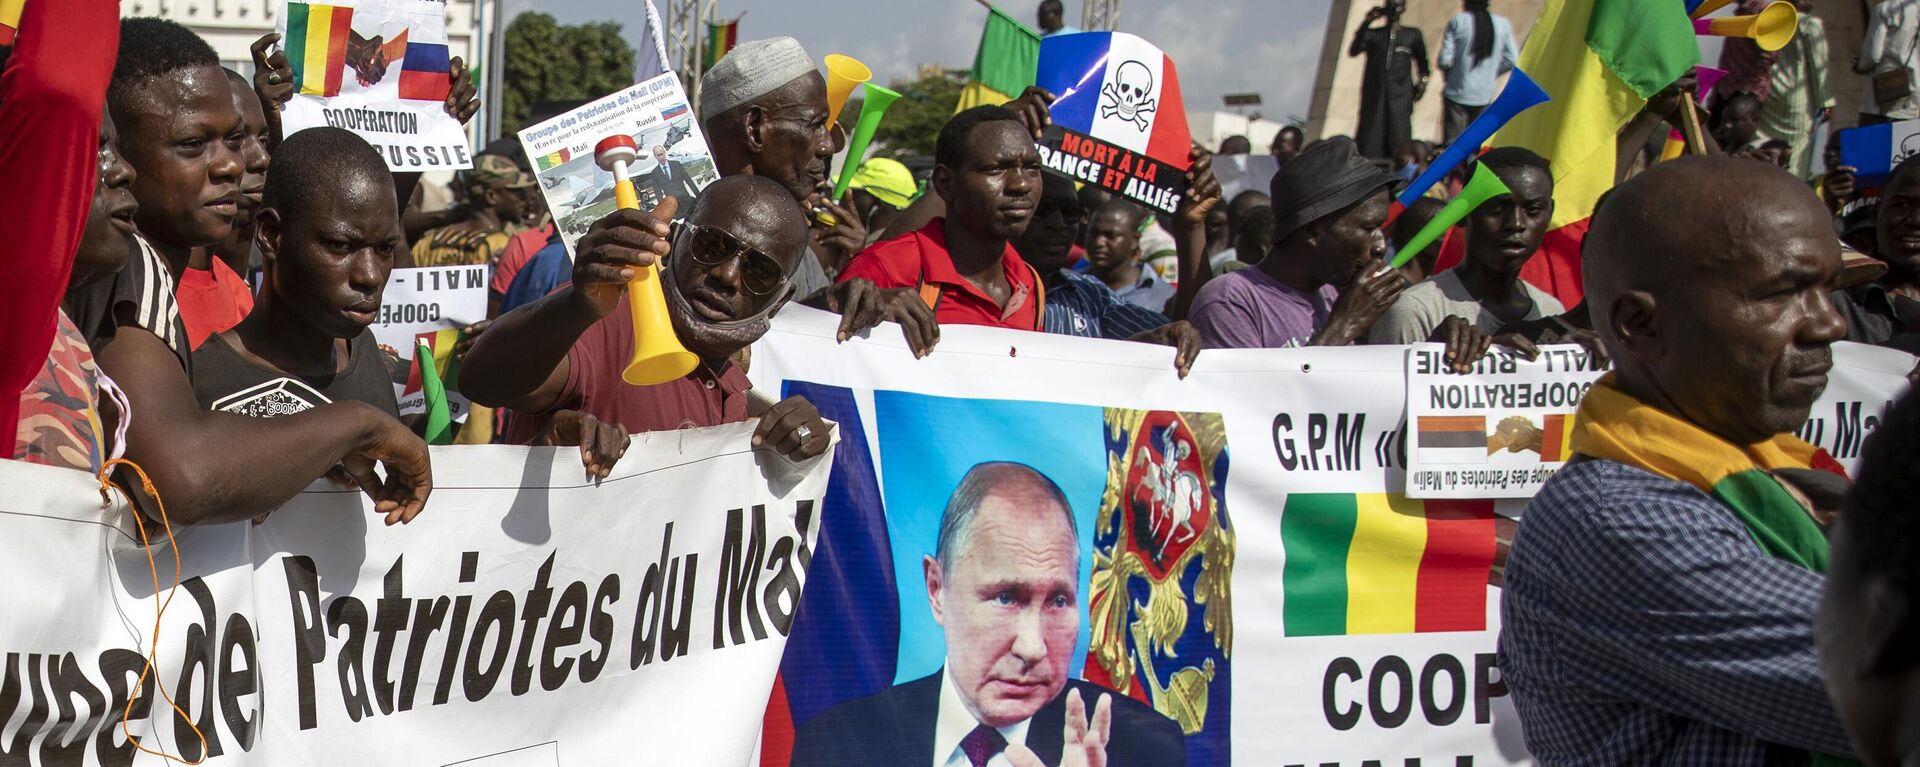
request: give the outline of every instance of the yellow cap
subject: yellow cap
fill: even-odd
[[[867,159],[856,171],[848,188],[863,189],[882,202],[897,209],[904,209],[910,204],[916,195],[918,188],[910,170],[903,164],[895,160],[881,157]]]

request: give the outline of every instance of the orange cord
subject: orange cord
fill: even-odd
[[[99,477],[103,496],[110,490],[121,494],[132,511],[150,567],[154,592],[157,597],[160,590],[157,563],[145,525],[129,494],[113,483],[109,477],[115,465],[125,465],[139,476],[143,490],[155,500],[175,563],[173,582],[157,611],[144,667],[123,711],[121,726],[127,741],[144,753],[186,765],[202,764],[207,758],[208,740],[191,718],[173,699],[157,673],[153,676],[162,696],[180,719],[185,722],[200,741],[203,757],[193,761],[147,748],[136,739],[130,729],[131,710],[154,667],[159,641],[162,618],[180,584],[180,565],[178,549],[163,501],[145,471],[133,461],[117,458],[109,461],[102,467]]]

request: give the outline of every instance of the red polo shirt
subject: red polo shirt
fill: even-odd
[[[882,289],[903,288],[922,288],[923,298],[934,292],[924,288],[937,288],[937,300],[932,302],[938,323],[992,326],[1031,331],[1040,329],[1043,295],[1035,270],[1023,261],[1010,244],[1002,255],[1003,268],[1013,293],[1004,307],[956,271],[946,244],[943,218],[934,218],[921,229],[894,239],[872,245],[853,258],[838,279],[842,282],[855,278],[869,279]]]
[[[212,257],[209,270],[184,269],[176,285],[176,297],[191,349],[198,349],[208,337],[233,328],[252,310],[254,303],[251,287],[219,257]]]

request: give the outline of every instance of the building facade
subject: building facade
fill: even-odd
[[[284,0],[120,0],[122,17],[154,16],[168,19],[189,27],[212,45],[225,65],[250,76],[253,68],[250,51],[252,44],[265,34],[274,31]],[[477,62],[475,45],[484,38],[480,28],[480,9],[476,0],[447,0],[447,30],[451,55],[463,57],[470,65]]]
[[[1332,0],[1305,132],[1309,138],[1352,134],[1357,131],[1365,57],[1348,57],[1348,47],[1369,10],[1381,4],[1378,0]],[[1442,35],[1449,20],[1463,9],[1459,0],[1410,0],[1401,24],[1421,30],[1429,55],[1429,66],[1438,55]],[[1442,136],[1441,75],[1436,68],[1424,98],[1414,104],[1412,135],[1417,139],[1436,141]],[[1511,20],[1517,40],[1524,41],[1545,0],[1491,0],[1490,10]]]

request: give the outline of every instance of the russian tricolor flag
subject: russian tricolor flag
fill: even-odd
[[[449,50],[445,44],[408,42],[402,64],[399,85],[399,95],[400,99],[415,100],[444,101],[451,91]]]
[[[1057,125],[1149,157],[1182,170],[1189,168],[1190,134],[1174,63],[1156,46],[1130,33],[1096,32],[1047,37],[1041,43],[1036,84],[1057,95],[1050,114]]]

